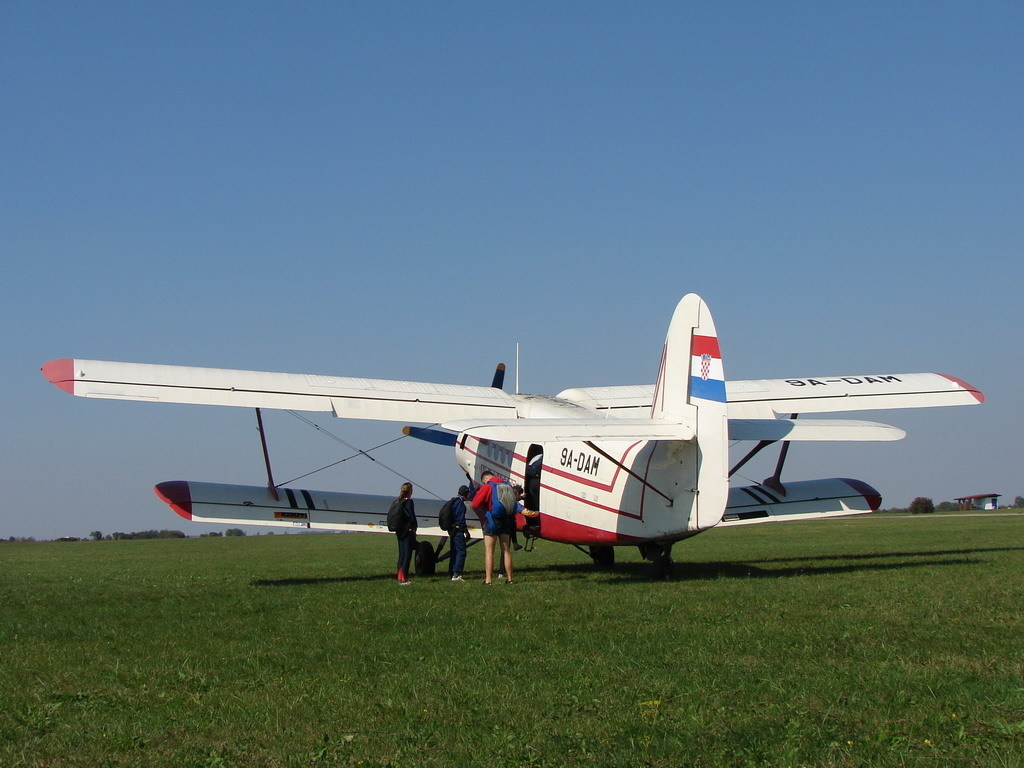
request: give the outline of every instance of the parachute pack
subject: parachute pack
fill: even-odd
[[[438,515],[438,524],[442,531],[449,532],[454,524],[454,519],[453,508],[454,502],[460,497],[453,497],[442,505]]]
[[[389,531],[394,532],[399,532],[404,530],[406,522],[405,499],[401,498],[396,498],[392,502],[387,515],[387,526]]]

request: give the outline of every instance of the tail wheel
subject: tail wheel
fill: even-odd
[[[415,555],[415,573],[420,576],[429,575],[435,574],[437,560],[434,548],[429,541],[420,541],[417,545]]]
[[[671,552],[672,543],[648,543],[640,546],[640,550],[641,554],[644,558],[652,563],[652,575],[655,580],[665,580],[671,578],[672,566]]]
[[[589,546],[589,553],[596,567],[601,568],[610,568],[614,566],[615,557],[614,548],[610,546]]]
[[[656,557],[653,561],[653,578],[656,580],[667,580],[671,578],[673,562],[669,553],[666,552]]]

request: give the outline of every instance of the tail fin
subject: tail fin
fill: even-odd
[[[651,418],[690,419],[694,420],[697,445],[697,492],[689,522],[690,530],[701,530],[717,524],[721,519],[728,500],[728,427],[725,380],[718,338],[710,311],[704,301],[695,294],[686,294],[678,304],[668,330],[652,405]]]

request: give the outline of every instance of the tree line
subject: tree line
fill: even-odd
[[[87,540],[77,537],[61,537],[55,540],[64,542],[89,540],[96,541],[189,538],[183,531],[170,529],[163,529],[132,532],[131,533],[117,532],[105,534],[98,530],[90,532]],[[915,497],[908,508],[891,508],[878,511],[885,512],[907,512],[911,514],[928,514],[936,512],[951,512],[960,511],[960,507],[955,502],[945,501],[934,504],[932,499],[925,497]],[[199,534],[199,538],[228,536],[226,537],[245,536],[245,531],[239,528],[228,528],[223,533],[215,531]],[[5,539],[0,537],[0,543],[27,542],[37,541],[34,537],[17,537],[11,536]],[[1024,509],[1024,496],[1017,495],[1009,508]]]
[[[913,514],[928,514],[936,512],[943,512],[972,511],[970,510],[963,510],[958,504],[948,501],[941,502],[937,505],[933,503],[932,499],[925,497],[915,497],[907,509],[890,509],[884,511],[893,512],[897,512],[904,511]],[[1003,506],[1002,509],[1013,508],[1019,509],[1024,507],[1024,496],[1017,495],[1011,507]]]
[[[160,530],[149,530],[126,533],[120,532],[105,534],[98,530],[90,532],[88,538],[74,537],[60,537],[55,540],[60,542],[91,541],[133,540],[188,538],[186,534],[180,530],[166,529]],[[199,534],[198,538],[217,537],[228,536],[226,537],[245,536],[245,531],[239,528],[230,528],[222,532],[216,531]],[[17,537],[11,536],[5,539],[0,538],[0,542],[12,543],[17,542],[36,542],[35,537]]]

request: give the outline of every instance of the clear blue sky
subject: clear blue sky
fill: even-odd
[[[890,506],[980,492],[1023,495],[1021,402],[1024,209],[1024,6],[1021,2],[695,3],[515,2],[295,3],[9,2],[0,9],[0,251],[3,264],[1,536],[57,536],[170,527],[199,533],[154,498],[151,485],[173,479],[260,483],[264,471],[251,411],[88,401],[67,396],[42,380],[38,366],[55,357],[76,357],[486,384],[497,361],[513,362],[515,342],[522,342],[521,389],[550,395],[572,385],[650,383],[673,306],[686,291],[704,295],[717,319],[728,379],[937,371],[968,379],[989,396],[983,407],[875,413],[910,433],[901,443],[794,446],[785,477],[855,476],[877,486]],[[348,456],[349,450],[281,412],[267,416],[278,481]],[[405,440],[378,453],[380,461],[444,496],[461,480],[447,449]],[[307,487],[393,493],[400,480],[385,468],[355,459],[301,482]],[[320,420],[326,428],[363,449],[393,438],[398,425]],[[744,473],[755,482],[771,472],[769,466]]]

